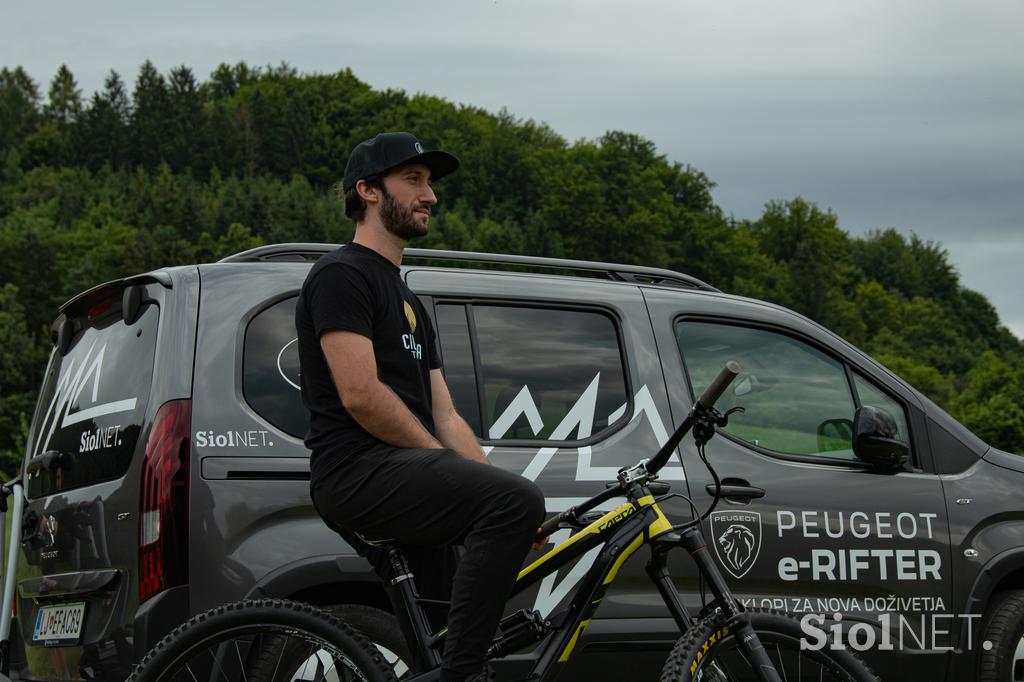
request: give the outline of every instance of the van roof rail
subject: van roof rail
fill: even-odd
[[[661,284],[710,291],[718,291],[718,289],[695,277],[667,269],[591,261],[519,255],[409,248],[404,250],[404,258],[408,259],[520,266],[542,270],[562,270],[600,274],[612,280],[648,284]],[[270,262],[307,261],[339,248],[339,244],[301,243],[285,243],[260,246],[225,257],[218,263]]]

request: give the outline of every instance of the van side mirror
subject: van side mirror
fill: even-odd
[[[854,427],[853,450],[857,457],[877,467],[890,470],[902,468],[909,457],[909,445],[897,437],[898,428],[895,419],[887,412],[877,407],[864,405],[857,409],[854,418]]]

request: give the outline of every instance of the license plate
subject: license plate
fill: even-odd
[[[38,613],[33,634],[33,641],[49,646],[73,645],[78,644],[81,634],[86,603],[82,602],[41,607]]]

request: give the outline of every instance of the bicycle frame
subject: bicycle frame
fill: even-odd
[[[692,620],[672,582],[667,569],[667,550],[685,543],[684,537],[676,533],[646,487],[638,485],[626,492],[627,501],[583,528],[519,572],[512,594],[517,595],[548,575],[602,543],[604,547],[575,591],[567,608],[545,619],[545,624],[551,628],[541,646],[528,656],[534,660],[529,679],[553,680],[561,666],[568,661],[610,584],[615,580],[623,563],[642,546],[651,543],[654,548],[647,572],[657,587],[675,621],[684,629],[691,624]],[[406,579],[406,572],[398,575],[402,592],[416,631],[421,658],[434,668],[440,664],[439,649],[447,629],[430,635],[420,605],[434,601],[419,599]],[[409,680],[430,679],[430,672]]]

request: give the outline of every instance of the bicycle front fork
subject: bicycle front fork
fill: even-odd
[[[761,682],[783,682],[771,661],[752,626],[749,616],[740,606],[731,593],[721,572],[710,557],[705,540],[699,526],[692,526],[677,533],[668,533],[652,541],[652,557],[647,566],[648,575],[652,579],[681,631],[685,631],[695,623],[684,605],[667,569],[667,553],[673,547],[683,547],[694,561],[727,619],[729,626],[734,632],[740,648],[747,657]]]

